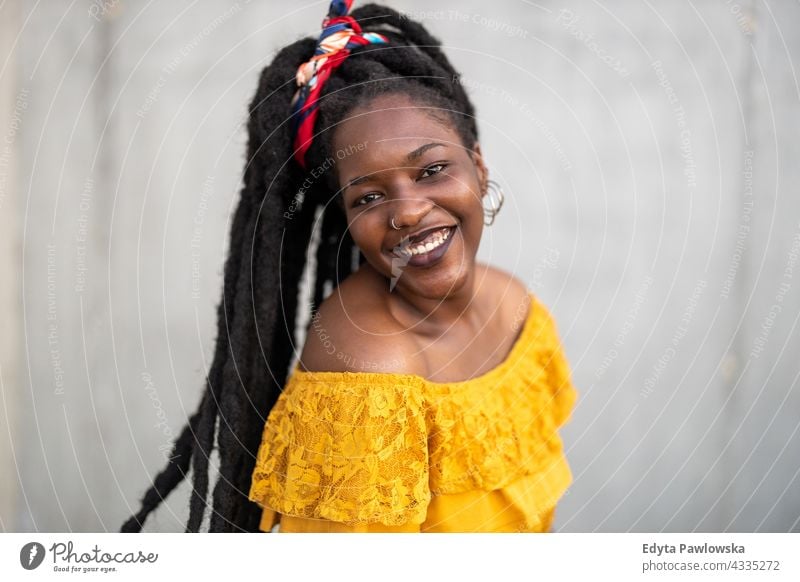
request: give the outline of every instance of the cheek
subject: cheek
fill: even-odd
[[[359,248],[365,251],[370,251],[374,249],[379,251],[382,243],[382,238],[383,234],[380,228],[380,220],[376,213],[365,212],[355,213],[348,217],[350,235]]]
[[[460,201],[463,221],[461,226],[464,231],[464,236],[469,240],[477,247],[482,236],[483,230],[484,211],[481,199],[477,193],[467,190],[462,195]]]
[[[459,172],[451,176],[437,188],[436,193],[438,199],[442,205],[448,204],[461,213],[467,215],[473,215],[477,212],[482,213],[482,209],[479,185],[475,181],[473,176],[465,172]]]
[[[474,215],[483,213],[482,201],[480,197],[475,192],[469,192],[464,195],[462,202],[464,207],[469,214]]]
[[[451,194],[449,198],[442,198],[442,205],[449,204],[444,208],[459,218],[463,228],[467,229],[470,234],[480,230],[480,225],[483,221],[483,209],[482,202],[476,193],[465,188],[456,195]]]

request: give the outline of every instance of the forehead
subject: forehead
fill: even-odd
[[[406,96],[387,96],[374,99],[368,103],[355,109],[339,124],[334,132],[332,141],[340,173],[345,169],[382,160],[389,162],[397,156],[404,157],[409,152],[430,141],[439,141],[450,147],[463,149],[460,137],[447,112],[429,105],[417,103]]]

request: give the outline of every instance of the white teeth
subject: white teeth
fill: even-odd
[[[450,229],[448,228],[435,233],[426,238],[427,242],[423,243],[419,243],[406,249],[400,249],[399,253],[409,256],[427,253],[442,245],[449,237]]]

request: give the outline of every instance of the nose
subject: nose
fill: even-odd
[[[389,222],[393,221],[396,228],[412,227],[421,222],[435,205],[432,201],[426,198],[411,195],[397,198],[389,204]]]

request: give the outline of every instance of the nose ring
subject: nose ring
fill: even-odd
[[[401,230],[401,227],[397,227],[395,224],[394,219],[394,217],[392,217],[390,222],[393,229],[397,230]]]

